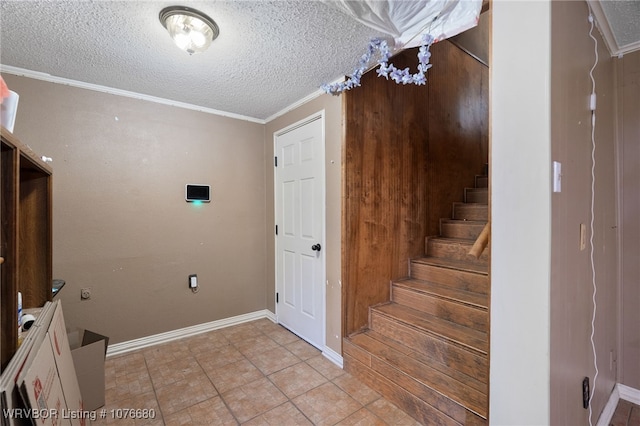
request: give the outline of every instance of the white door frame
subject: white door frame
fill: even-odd
[[[320,180],[322,184],[321,190],[322,194],[323,206],[321,214],[322,229],[321,245],[324,251],[327,249],[326,240],[326,165],[325,161],[326,147],[326,133],[325,110],[324,109],[273,133],[273,147],[274,157],[277,153],[277,149],[276,145],[278,137],[291,131],[317,120],[321,120],[321,126],[322,130],[321,139],[321,152],[322,164]],[[324,351],[326,347],[326,285],[322,285],[322,305],[321,309],[322,319],[322,338],[320,350]],[[277,218],[277,167],[273,167],[274,196],[274,223],[272,229],[275,229]],[[278,284],[277,280],[278,266],[278,239],[276,235],[274,246],[275,252],[274,287],[274,294],[278,292]],[[326,254],[321,257],[322,284],[326,283]],[[279,323],[278,314],[278,302],[275,305],[276,322]]]

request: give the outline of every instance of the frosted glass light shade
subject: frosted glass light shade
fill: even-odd
[[[219,34],[219,29],[213,20],[206,15],[194,9],[180,6],[172,6],[162,10],[159,17],[161,22],[175,42],[177,46],[184,50],[191,55],[205,51]]]

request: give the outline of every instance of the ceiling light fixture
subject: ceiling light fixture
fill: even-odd
[[[160,11],[159,17],[160,21],[170,34],[177,46],[184,50],[191,55],[205,51],[219,34],[219,28],[213,20],[198,10],[182,6],[171,6]]]

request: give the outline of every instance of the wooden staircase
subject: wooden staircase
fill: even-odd
[[[344,368],[421,422],[428,425],[488,425],[489,280],[488,273],[489,248],[485,249],[479,259],[467,254],[488,220],[487,176],[476,176],[476,187],[465,189],[465,202],[453,204],[452,219],[440,219],[440,236],[426,237],[425,257],[410,261],[409,277],[391,282],[391,301],[370,307],[368,329],[344,338],[343,351]]]

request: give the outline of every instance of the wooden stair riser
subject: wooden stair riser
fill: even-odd
[[[456,203],[453,203],[453,211],[452,218],[458,220],[468,220],[481,221],[488,222],[488,206],[484,204]]]
[[[393,350],[429,367],[434,369],[441,373],[454,379],[483,394],[488,395],[488,383],[479,381],[474,377],[470,376],[448,366],[428,356],[427,352],[417,351],[412,349],[393,339],[369,329],[362,333],[359,333],[346,339],[351,339],[358,344],[362,335],[369,337],[383,343]]]
[[[473,245],[473,241],[469,240],[450,239],[434,237],[427,237],[425,250],[428,256],[446,259],[457,260],[479,265],[488,265],[489,257],[489,250],[485,249],[478,259],[471,255],[469,253]]]
[[[419,293],[426,294],[442,299],[477,308],[484,311],[488,311],[489,299],[487,294],[471,292],[453,287],[423,280],[419,280],[411,278],[406,278],[392,281],[392,286],[403,288]]]
[[[414,291],[393,285],[392,288],[392,301],[455,323],[484,332],[488,332],[488,311],[482,309],[453,301],[446,300],[433,295]]]
[[[379,316],[384,317],[393,323],[407,326],[410,329],[419,334],[427,334],[461,347],[473,353],[484,356],[488,353],[488,337],[487,333],[467,327],[445,320],[397,303],[390,302],[375,306],[370,308],[370,318],[372,318],[372,325],[375,320],[373,316]],[[370,328],[375,330],[373,326]]]
[[[389,385],[397,387],[410,394],[419,401],[429,408],[432,413],[438,416],[444,415],[459,421],[465,417],[465,409],[461,406],[445,396],[440,392],[435,391],[427,386],[422,385],[416,380],[403,373],[389,364],[383,362],[369,351],[353,344],[348,343],[343,346],[344,355],[350,356],[353,360],[360,363],[372,373],[383,377],[389,381]],[[344,368],[348,371],[352,364]],[[378,386],[374,383],[374,390]]]
[[[471,203],[488,204],[488,188],[465,188],[464,193],[464,199],[465,203]]]
[[[452,269],[439,267],[415,260],[410,262],[410,276],[414,278],[429,281],[462,289],[468,291],[484,294],[488,294],[489,290],[489,280],[487,275],[470,272],[466,272]]]
[[[469,239],[475,241],[482,231],[486,223],[487,222],[475,221],[467,221],[447,219],[440,219],[440,236],[448,238],[454,238]]]
[[[478,188],[487,188],[488,186],[488,176],[482,175],[476,175],[475,178],[475,187]]]
[[[353,341],[348,341],[349,349],[344,350],[355,352],[353,356],[361,362],[432,406],[459,421],[464,421],[466,417],[466,410],[470,410],[486,419],[488,403],[487,391],[481,392],[465,384],[434,369],[430,366],[402,353],[401,353],[364,333],[353,337]],[[363,357],[364,352],[369,357]]]
[[[423,332],[414,328],[392,320],[387,316],[372,312],[370,316],[370,328],[383,335],[388,336],[414,350],[423,352],[437,361],[485,383],[488,383],[488,365],[486,356],[475,351],[471,352],[468,348],[461,346],[437,336]]]
[[[462,423],[456,421],[396,384],[387,378],[371,369],[371,368],[351,357],[348,353],[343,354],[344,370],[368,386],[382,395],[388,400],[399,407],[423,425],[448,426],[460,426]]]

